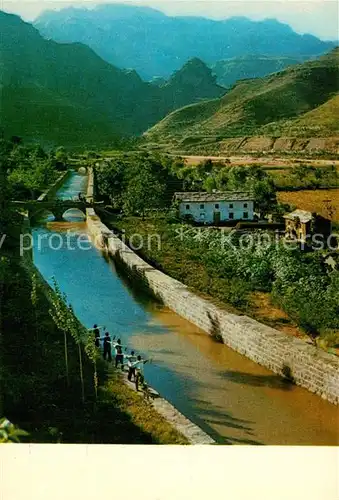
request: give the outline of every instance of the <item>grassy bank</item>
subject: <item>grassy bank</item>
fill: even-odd
[[[36,308],[31,302],[32,282],[30,273],[18,261],[2,258],[0,267],[3,286],[2,309],[2,367],[3,415],[30,434],[21,441],[50,443],[57,442],[68,443],[159,444],[186,444],[187,440],[182,436],[135,392],[123,384],[118,373],[104,361],[98,360],[98,377],[99,387],[97,401],[95,397],[93,378],[93,365],[83,350],[85,402],[81,401],[81,387],[79,373],[78,348],[72,338],[68,338],[69,386],[65,371],[64,344],[63,333],[57,329],[49,314],[50,305],[41,287],[37,288]]]
[[[315,252],[309,254],[298,250],[291,252],[278,245],[266,249],[260,245],[253,249],[239,249],[235,251],[220,244],[220,231],[206,230],[201,233],[194,229],[169,222],[166,218],[156,217],[144,219],[134,217],[118,219],[105,219],[106,224],[125,232],[126,241],[131,243],[130,237],[134,234],[142,235],[143,247],[138,253],[153,266],[185,284],[200,295],[209,298],[230,312],[248,315],[267,325],[294,336],[305,338],[309,335],[325,348],[336,347],[339,343],[339,317],[336,296],[338,288],[338,271],[330,273],[325,271],[319,253]],[[147,244],[149,235],[160,235],[161,245],[158,246],[155,238],[151,238],[152,244]],[[133,243],[140,243],[140,236]],[[181,230],[185,236],[180,236]]]

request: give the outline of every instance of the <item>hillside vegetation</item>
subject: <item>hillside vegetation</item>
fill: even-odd
[[[43,38],[37,30],[17,17],[0,11],[1,44],[0,49],[0,86],[2,94],[0,113],[1,124],[5,136],[18,135],[27,140],[32,140],[47,145],[53,144],[82,145],[112,144],[118,137],[138,135],[174,109],[193,102],[222,95],[225,90],[216,84],[210,70],[198,59],[189,62],[180,70],[161,88],[143,81],[135,71],[127,71],[119,69],[107,63],[86,46],[81,44],[60,44]]]
[[[304,62],[308,57],[298,56],[293,57],[279,56],[251,55],[246,55],[219,61],[211,65],[211,67],[213,72],[216,76],[218,83],[224,87],[228,88],[232,86],[236,81],[246,79],[261,78],[273,73],[281,71],[288,67]]]
[[[339,99],[339,95],[335,95],[323,104],[312,110],[304,114],[299,118],[295,119],[290,126],[286,124],[283,129],[283,132],[289,134],[293,135],[297,133],[301,130],[306,130],[311,135],[334,135],[338,133]]]
[[[309,61],[264,78],[240,81],[235,85],[221,98],[185,107],[172,113],[146,133],[146,137],[149,141],[180,145],[197,143],[209,137],[216,142],[225,138],[258,135],[278,137],[282,135],[292,133],[297,137],[331,135],[339,134],[339,129],[337,120],[339,81],[339,49],[337,48],[328,54],[313,61]]]

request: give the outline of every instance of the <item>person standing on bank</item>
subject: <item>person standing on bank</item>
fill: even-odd
[[[128,380],[131,381],[132,381],[132,375],[135,382],[136,375],[135,371],[135,367],[132,365],[137,361],[137,357],[135,355],[134,350],[133,352],[132,350],[130,355],[125,355],[125,356],[128,360]]]
[[[116,343],[113,344],[113,345],[115,349],[115,366],[117,369],[119,362],[121,365],[121,369],[122,371],[124,367],[123,362],[123,355],[121,341],[119,338]]]
[[[93,329],[95,337],[95,346],[98,348],[100,348],[100,332],[98,326],[95,324],[93,327]]]
[[[104,342],[103,345],[103,357],[105,361],[106,359],[107,356],[109,362],[113,361],[112,360],[111,347],[111,338],[109,334],[109,332],[106,332],[104,337],[103,338]]]
[[[135,377],[135,381],[136,391],[139,391],[139,386],[144,384],[144,380],[143,365],[147,363],[150,360],[142,360],[140,355],[137,356],[137,361],[132,364],[132,366],[135,370],[136,374]]]

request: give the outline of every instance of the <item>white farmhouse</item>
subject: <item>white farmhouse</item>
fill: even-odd
[[[181,217],[190,216],[197,222],[208,224],[218,224],[222,222],[237,220],[253,220],[254,214],[254,198],[249,192],[226,191],[228,192],[215,192],[211,193],[201,192],[179,192],[175,193],[174,198],[179,205],[179,213]]]

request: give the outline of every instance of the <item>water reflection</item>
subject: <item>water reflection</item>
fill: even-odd
[[[182,412],[199,425],[220,443],[233,444],[318,444],[327,445],[339,443],[338,409],[305,390],[287,383],[277,376],[223,345],[216,342],[196,327],[153,300],[136,286],[131,284],[116,266],[113,261],[90,245],[85,222],[69,222],[51,222],[34,230],[34,241],[45,235],[59,234],[64,245],[57,251],[51,250],[46,243],[40,248],[34,247],[34,259],[44,276],[49,280],[55,276],[61,288],[67,295],[76,313],[85,326],[90,327],[95,323],[105,325],[112,335],[120,336],[123,344],[153,359],[153,363],[144,365],[147,381]],[[68,192],[79,192],[85,185],[83,177],[73,176],[63,188],[60,195],[66,198]],[[79,234],[88,241],[88,250],[81,250],[75,246]],[[75,249],[67,249],[67,240]]]

